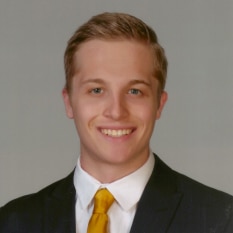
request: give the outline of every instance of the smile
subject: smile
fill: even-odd
[[[124,136],[129,134],[134,130],[130,129],[123,129],[117,130],[113,129],[115,130],[107,129],[101,129],[101,132],[106,135],[113,137],[119,137]]]

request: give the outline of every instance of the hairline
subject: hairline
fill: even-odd
[[[112,36],[108,38],[107,36],[107,38],[103,36],[95,36],[88,38],[84,40],[80,43],[76,45],[74,50],[73,51],[71,59],[72,63],[71,67],[72,67],[71,71],[72,70],[69,82],[69,87],[68,89],[66,84],[65,88],[66,88],[68,92],[71,91],[72,87],[72,84],[71,84],[75,74],[75,59],[76,55],[81,47],[86,43],[90,42],[91,41],[97,40],[105,42],[118,42],[129,41],[139,43],[144,45],[149,48],[150,51],[152,55],[154,61],[153,62],[154,65],[153,70],[156,68],[156,55],[154,52],[155,46],[162,47],[157,43],[153,43],[148,40],[145,40],[137,38],[130,36],[132,37],[125,35],[120,35],[118,36]],[[152,74],[152,76],[158,80],[160,92],[164,91],[164,87],[162,87],[160,81],[157,79],[156,75]]]

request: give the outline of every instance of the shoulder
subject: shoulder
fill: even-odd
[[[201,202],[211,204],[216,203],[214,204],[228,202],[232,204],[233,202],[233,196],[222,191],[218,190],[200,182],[189,177],[176,171],[172,170],[172,173],[174,177],[177,186],[177,190],[178,190],[191,198],[194,198],[194,200],[198,200]]]
[[[217,229],[225,229],[232,233],[233,225],[233,196],[205,185],[176,171],[175,171],[165,164],[161,159],[156,156],[157,165],[155,167],[154,172],[153,185],[159,187],[160,190],[163,190],[162,194],[168,196],[179,195],[180,198],[177,206],[176,213],[174,220],[179,226],[181,230],[180,232],[184,232],[183,230],[190,227],[190,225],[193,226],[193,229],[199,229],[195,232],[201,232],[200,229],[207,229],[209,226],[212,230],[215,226]],[[160,185],[155,183],[159,183],[159,180],[162,180]],[[220,232],[224,232],[226,231],[218,231]]]
[[[4,232],[3,229],[7,229],[7,232],[18,224],[28,221],[27,225],[31,224],[35,226],[37,221],[38,221],[42,218],[46,211],[46,207],[54,200],[73,198],[75,195],[73,184],[73,172],[69,176],[50,185],[35,193],[23,196],[13,200],[8,203],[4,206],[0,208],[0,232]]]
[[[192,214],[198,214],[204,216],[211,216],[226,217],[226,219],[233,219],[233,196],[221,191],[208,186],[197,181],[168,167],[163,161],[157,158],[158,166],[159,173],[163,176],[168,177],[165,179],[170,180],[168,184],[174,188],[174,192],[179,193],[183,196],[182,197],[179,208],[182,209],[183,213]]]
[[[215,201],[219,199],[228,201],[233,201],[233,196],[221,191],[208,186],[183,174],[179,173],[179,172],[174,170],[167,165],[156,155],[157,167],[154,168],[158,170],[156,171],[160,176],[164,176],[168,180],[169,180],[170,184],[173,184],[177,192],[180,192],[184,194],[184,195],[188,195],[196,199],[203,200],[208,202]]]
[[[33,203],[34,204],[36,205],[37,203],[38,205],[46,198],[52,197],[54,196],[61,195],[68,190],[71,192],[75,191],[74,190],[73,185],[72,179],[73,181],[73,171],[72,173],[68,175],[68,176],[49,185],[39,191],[35,193],[29,194],[15,199],[9,202],[4,206],[0,209],[6,208],[11,209],[11,208],[24,207],[25,209],[25,205],[27,206]]]
[[[225,229],[224,232],[232,232],[233,228],[233,197],[226,193],[207,186],[192,179],[184,175],[174,171],[174,176],[176,177],[177,187],[178,192],[182,193],[182,199],[179,206],[179,213],[183,214],[178,214],[177,218],[180,222],[186,216],[187,221],[197,222],[204,226],[208,226],[213,229]]]
[[[233,198],[231,195],[224,192],[208,186],[190,178],[186,176],[175,171],[173,171],[174,176],[176,180],[177,188],[178,191],[183,193],[184,199],[188,198],[189,200],[194,202],[195,203],[199,206],[203,205],[211,207],[212,206],[216,208],[224,208],[224,210],[233,211],[232,209],[233,205]]]

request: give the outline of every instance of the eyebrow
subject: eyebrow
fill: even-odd
[[[132,80],[128,83],[132,85],[137,84],[143,84],[150,87],[152,85],[150,83],[143,80],[138,79]]]
[[[143,84],[150,87],[151,85],[150,83],[143,80],[137,79],[133,80],[132,80],[127,84],[132,85],[139,84]],[[96,79],[89,79],[82,82],[82,84],[93,83],[105,84],[104,83],[106,82],[103,80],[98,78]]]
[[[84,80],[82,83],[82,84],[91,83],[100,83],[101,84],[106,83],[101,79],[86,79],[88,80]]]

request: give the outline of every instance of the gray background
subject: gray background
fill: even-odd
[[[154,28],[157,33],[161,43],[165,47],[169,62],[169,68],[167,88],[169,99],[161,120],[157,124],[151,144],[153,150],[173,168],[206,184],[233,194],[233,99],[232,95],[233,83],[233,0],[142,0],[98,0],[94,1],[60,0],[1,0],[0,5],[0,182],[0,206],[18,196],[36,191],[56,180],[65,176],[74,168],[79,151],[77,136],[72,122],[66,118],[61,95],[61,90],[64,84],[63,55],[67,40],[78,26],[95,14],[105,11],[121,11],[133,14],[142,19]]]

